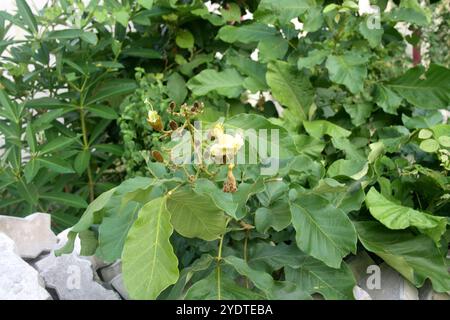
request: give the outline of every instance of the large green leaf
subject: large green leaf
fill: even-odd
[[[448,272],[448,266],[445,258],[447,251],[439,250],[435,245],[431,239],[424,235],[415,235],[407,230],[391,230],[376,221],[354,223],[357,230],[359,239],[366,249],[381,257],[383,260],[400,273],[407,279],[418,287],[422,286],[427,278],[431,280],[434,290],[441,292],[445,292],[450,290],[450,275]]]
[[[405,229],[409,227],[416,227],[421,232],[427,235],[437,243],[438,243],[442,235],[446,232],[447,218],[435,216],[421,212],[405,206],[399,205],[389,200],[379,193],[372,187],[367,194],[365,201],[368,208],[371,214],[384,225],[390,229],[396,230],[401,229]]]
[[[176,231],[185,237],[192,238],[196,237],[205,240],[209,241],[217,239],[225,232],[226,224],[226,218],[222,210],[217,207],[214,202],[209,196],[195,193],[188,185],[177,190],[168,196],[167,203],[167,208],[170,212],[172,216],[171,221]]]
[[[272,63],[269,63],[266,78],[268,84],[272,91],[273,96],[282,104],[288,107],[291,113],[295,115],[298,121],[308,119],[309,109],[313,101],[314,95],[313,89],[309,81],[308,77],[294,67],[283,61],[276,61]]]
[[[121,257],[126,237],[130,229],[136,218],[138,213],[142,206],[139,202],[132,201],[120,208],[115,208],[114,213],[108,216],[105,216],[99,228],[98,245],[96,255],[103,260],[107,262],[113,262]]]
[[[177,258],[170,243],[169,239],[173,231],[172,225],[170,223],[170,214],[166,207],[166,199],[163,197],[159,197],[145,204],[139,212],[137,220],[133,224],[126,239],[122,256],[122,267],[124,283],[131,298],[136,299],[156,299],[161,292],[170,285],[176,282],[179,275]]]
[[[70,40],[76,38],[80,38],[84,41],[93,45],[96,45],[98,40],[96,35],[95,33],[87,32],[84,31],[79,29],[65,29],[63,30],[58,30],[50,32],[46,37],[46,39],[53,40],[55,39],[60,40],[58,39]]]
[[[327,135],[333,138],[342,138],[350,136],[351,132],[331,122],[324,120],[316,120],[303,123],[304,127],[308,134],[315,138],[319,139],[326,135]]]
[[[202,71],[197,75],[189,80],[187,84],[188,88],[192,91],[194,95],[199,96],[205,95],[210,92],[214,91],[221,95],[231,98],[235,98],[239,96],[243,89],[242,87],[244,79],[235,69],[226,69],[220,72],[210,69]]]
[[[425,72],[424,68],[420,66],[410,69],[402,76],[386,83],[386,86],[398,93],[401,96],[414,106],[425,109],[438,109],[447,108],[450,103],[450,70],[440,65],[431,64],[428,70]]]
[[[346,263],[342,263],[341,267],[337,269],[330,268],[320,261],[315,259],[300,252],[300,263],[298,268],[289,267],[285,268],[286,280],[297,284],[306,291],[310,293],[319,293],[329,300],[354,300],[353,287],[355,286],[356,282],[350,269]]]
[[[238,42],[246,43],[257,42],[266,39],[270,39],[277,34],[277,30],[274,27],[259,23],[251,23],[253,24],[244,25],[237,27],[228,25],[221,28],[218,33],[218,37],[222,40],[229,43]]]
[[[277,0],[263,0],[259,2],[259,3],[255,16],[257,20],[262,21],[269,23],[273,23],[277,20],[284,24],[289,23],[292,19],[297,17],[303,14],[308,9],[315,5],[315,1],[311,0],[285,0],[281,1]]]
[[[325,199],[319,196],[311,194],[300,194],[295,200],[290,201],[290,205],[292,217],[292,223],[296,231],[296,240],[297,244],[301,250],[322,261],[327,265],[334,268],[339,268],[341,264],[342,259],[351,252],[355,253],[356,249],[357,235],[354,227],[344,211],[334,206]]]
[[[366,57],[353,52],[347,52],[346,54],[338,56],[332,55],[327,58],[326,67],[328,70],[330,79],[336,83],[345,85],[353,94],[355,94],[363,90],[364,81],[367,75],[367,69],[366,64],[368,60]]]
[[[91,97],[86,100],[86,105],[90,105],[100,101],[103,101],[119,95],[124,95],[128,94],[132,92],[137,88],[137,83],[133,80],[122,79],[118,80],[112,80],[103,84]]]
[[[264,295],[238,285],[229,273],[222,273],[220,279],[220,285],[218,285],[217,272],[211,272],[207,277],[193,284],[188,290],[184,298],[187,300],[216,300],[220,299],[229,300],[258,300],[267,299]]]

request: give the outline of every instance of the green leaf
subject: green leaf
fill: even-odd
[[[178,261],[169,240],[173,230],[170,220],[170,214],[166,207],[166,203],[165,198],[161,197],[148,202],[139,212],[137,220],[133,224],[126,239],[122,256],[122,267],[124,283],[131,298],[136,299],[156,299],[163,290],[176,282],[179,276],[178,265]]]
[[[336,139],[340,138],[344,138],[350,136],[351,132],[335,124],[325,120],[316,120],[314,121],[304,121],[303,123],[304,127],[308,134],[315,138],[319,139],[326,135]]]
[[[279,59],[283,59],[286,54],[289,45],[287,40],[281,36],[275,36],[270,39],[267,39],[260,41],[257,48],[259,49],[259,54],[258,56],[260,61],[265,63],[270,61]]]
[[[87,32],[84,31],[80,29],[66,29],[64,30],[59,30],[53,31],[47,34],[46,39],[53,40],[57,39],[58,40],[69,40],[77,38],[81,38],[84,41],[90,44],[95,45],[96,45],[98,41],[97,37],[95,33]]]
[[[136,81],[124,79],[119,80],[113,80],[103,84],[99,90],[95,92],[95,94],[86,100],[86,105],[91,105],[97,102],[106,100],[119,95],[125,95],[133,92],[137,87]]]
[[[32,125],[29,122],[26,127],[26,132],[25,130],[26,135],[26,139],[31,152],[34,153],[36,152],[37,148],[37,143],[35,135],[33,131]]]
[[[433,133],[433,132],[427,129],[423,129],[421,130],[420,130],[418,135],[419,139],[428,139],[432,137]]]
[[[252,92],[260,91],[265,90],[268,88],[265,77],[267,69],[265,64],[260,63],[251,59],[236,53],[230,53],[227,57],[227,62],[234,66],[239,72],[249,77],[244,79],[243,86]]]
[[[419,26],[426,26],[430,24],[432,16],[430,11],[427,7],[422,7],[417,0],[401,0],[399,8],[394,8],[392,11],[387,13],[386,18],[395,22],[400,21],[408,22],[415,24]]]
[[[40,147],[40,151],[39,149],[40,154],[43,154],[52,153],[56,151],[59,151],[66,148],[74,143],[78,140],[78,137],[72,137],[72,138],[61,136],[51,140],[46,144]]]
[[[311,8],[315,5],[315,1],[303,0],[286,0],[282,1],[274,0],[262,0],[259,4],[257,10],[254,15],[255,19],[269,23],[273,23],[277,21],[283,24],[287,24],[291,20],[299,16],[304,13],[307,9]]]
[[[308,52],[308,56],[306,57],[300,57],[297,62],[297,66],[299,70],[303,69],[304,68],[312,69],[314,66],[319,65],[324,61],[326,57],[330,54],[328,50],[321,50],[315,49]]]
[[[184,79],[180,74],[175,72],[168,77],[167,88],[168,94],[171,99],[178,105],[181,105],[185,100],[187,96],[188,92],[186,87],[186,83]]]
[[[92,146],[92,149],[96,151],[105,152],[110,153],[114,155],[121,156],[123,153],[123,147],[118,145],[112,144],[97,144]]]
[[[74,168],[76,172],[80,175],[86,170],[89,165],[91,156],[90,150],[81,150],[83,151],[79,152],[75,158],[74,163]]]
[[[37,161],[43,166],[58,173],[73,173],[75,172],[70,164],[66,161],[58,157],[54,156],[50,157],[44,157],[36,158],[36,162]]]
[[[197,96],[202,96],[207,94],[212,91],[214,91],[221,95],[231,98],[235,98],[239,96],[243,90],[242,86],[244,78],[234,69],[226,69],[220,72],[210,69],[208,69],[201,72],[187,82],[187,87]]]
[[[318,293],[328,300],[354,300],[353,289],[356,283],[352,272],[345,262],[343,263],[339,269],[334,269],[329,267],[320,261],[308,256],[301,252],[299,252],[299,258],[300,262],[298,268],[287,267],[285,270],[286,280],[298,284],[302,289],[311,294],[314,293]]]
[[[365,201],[368,208],[373,217],[374,217],[388,228],[394,230],[405,229],[409,227],[416,227],[422,233],[426,234],[437,243],[439,243],[441,237],[446,232],[447,218],[435,216],[421,212],[405,206],[399,205],[389,200],[379,193],[372,187],[367,194]]]
[[[433,153],[439,150],[439,142],[433,139],[428,139],[422,141],[419,146],[422,150],[429,153]]]
[[[35,206],[38,202],[38,191],[35,185],[33,184],[29,184],[25,183],[22,179],[20,179],[17,184],[17,190],[21,197],[30,204]]]
[[[218,38],[226,42],[231,43],[237,42],[246,43],[258,42],[262,40],[271,39],[278,33],[275,28],[264,24],[258,23],[254,23],[250,24],[244,25],[237,27],[228,25],[221,28],[218,33]]]
[[[272,277],[267,273],[263,271],[253,269],[249,267],[246,261],[240,258],[233,256],[228,256],[223,258],[224,262],[231,265],[238,273],[246,277],[259,289],[266,294],[269,299],[272,294],[275,283]]]
[[[367,120],[370,116],[372,112],[372,104],[367,102],[361,102],[363,103],[349,104],[345,104],[343,105],[346,112],[350,115],[352,123],[356,126],[359,126],[367,122]]]
[[[77,195],[72,193],[58,192],[48,192],[39,196],[42,197],[40,198],[49,200],[53,202],[61,203],[75,208],[86,208],[88,205],[85,200],[81,197]]]
[[[78,222],[72,227],[71,231],[75,233],[81,232],[88,229],[93,225],[96,220],[96,214],[100,212],[107,204],[116,190],[116,188],[113,188],[108,191],[103,193],[92,202],[89,205],[86,210],[83,214]]]
[[[4,116],[5,117],[9,120],[13,122],[18,123],[19,119],[19,116],[17,106],[14,102],[10,99],[5,90],[0,86],[0,104],[3,108],[2,112]]]
[[[333,268],[339,268],[341,264],[342,259],[351,252],[355,253],[356,249],[357,235],[354,227],[346,214],[342,210],[337,208],[323,198],[319,196],[311,194],[301,194],[296,200],[290,201],[290,205],[292,217],[292,223],[296,231],[296,242],[300,249],[310,255],[322,261],[327,265]]]
[[[356,94],[363,90],[364,82],[367,75],[367,69],[366,65],[368,58],[353,52],[347,52],[346,54],[338,56],[332,55],[327,58],[326,67],[328,70],[331,81],[344,85],[349,89],[351,93]]]
[[[450,276],[448,272],[448,267],[445,256],[448,253],[439,250],[431,239],[424,235],[413,235],[410,231],[404,230],[399,230],[393,231],[374,221],[354,222],[357,231],[359,239],[367,250],[374,253],[380,257],[393,268],[395,269],[408,280],[418,287],[422,286],[427,278],[431,280],[434,290],[441,292],[445,292],[450,290]]]
[[[381,84],[377,84],[375,92],[375,101],[384,111],[384,112],[396,115],[397,114],[397,110],[400,105],[402,101],[402,98],[396,94],[393,90],[386,86]]]
[[[189,300],[216,300],[220,299],[231,300],[260,300],[265,299],[264,295],[250,290],[244,287],[239,286],[233,279],[230,274],[226,273],[221,274],[220,287],[220,293],[218,292],[217,277],[217,272],[211,272],[207,277],[193,284],[186,293],[184,299]]]
[[[308,78],[303,74],[287,63],[282,61],[277,61],[269,64],[266,79],[272,91],[273,96],[282,104],[288,107],[291,111],[298,119],[298,121],[304,120],[308,118],[309,109],[313,101],[314,96],[314,92]]]
[[[36,20],[30,8],[25,0],[16,0],[16,4],[18,12],[18,13],[22,19],[25,24],[33,34],[37,34],[38,32],[38,28]]]
[[[161,53],[152,49],[147,48],[131,47],[133,48],[128,48],[123,50],[121,53],[126,56],[136,57],[150,59],[162,59],[162,57]]]
[[[151,9],[153,6],[154,0],[138,0],[137,2],[143,7],[147,9]]]
[[[216,206],[224,211],[229,215],[234,216],[236,212],[239,204],[234,202],[232,194],[223,192],[220,188],[216,186],[216,184],[209,180],[204,178],[196,179],[193,191],[198,194],[209,196],[214,202]]]
[[[384,31],[384,29],[382,28],[373,28],[369,29],[368,24],[368,19],[372,19],[372,16],[367,16],[364,21],[361,21],[359,25],[359,29],[358,29],[362,36],[368,41],[371,48],[375,48],[379,46],[381,42]]]
[[[185,237],[192,238],[196,237],[208,241],[217,239],[225,232],[226,224],[226,218],[221,209],[217,208],[209,196],[196,194],[190,187],[186,186],[177,190],[167,197],[167,210],[171,213],[172,217],[171,221],[176,231]]]
[[[90,256],[94,255],[98,244],[97,239],[95,232],[90,230],[87,230],[80,233],[79,234],[80,242],[81,246],[80,251],[80,256]]]
[[[287,202],[286,197],[275,202],[267,207],[262,207],[257,209],[255,213],[255,226],[257,231],[263,233],[267,233],[268,228],[272,228],[276,231],[280,231],[284,229],[291,224],[291,216]]]
[[[331,164],[327,172],[328,176],[331,177],[346,176],[351,178],[355,180],[359,180],[367,174],[368,170],[368,165],[366,161],[364,161],[353,159],[349,160],[343,159],[339,159]]]
[[[128,12],[127,8],[123,7],[121,9],[120,5],[118,8],[114,10],[112,14],[116,21],[120,23],[123,27],[127,28],[130,17],[130,13]]]
[[[25,165],[24,170],[24,175],[26,179],[26,182],[29,183],[31,182],[38,172],[40,168],[40,163],[34,158],[33,158]]]
[[[178,47],[185,49],[190,49],[194,47],[194,37],[190,31],[181,29],[177,33],[177,37],[176,35],[175,41]]]
[[[229,22],[233,22],[234,21],[239,22],[241,17],[241,10],[238,4],[234,3],[227,3],[226,6],[221,8],[220,11],[222,16],[225,20]]]
[[[403,75],[385,84],[388,87],[396,92],[414,106],[425,109],[438,109],[447,108],[450,100],[450,70],[442,66],[431,64],[426,73],[423,67],[416,67],[409,70]]]
[[[115,110],[108,106],[104,105],[95,105],[91,106],[85,108],[95,115],[105,119],[109,119],[113,120],[118,118],[118,115]]]
[[[131,201],[122,206],[113,208],[113,213],[104,217],[99,228],[98,245],[96,255],[103,260],[107,262],[113,262],[121,257],[127,235],[135,220],[139,211],[143,207],[139,202]]]

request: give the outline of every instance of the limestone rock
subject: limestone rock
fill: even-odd
[[[99,270],[101,277],[105,282],[109,283],[116,277],[121,274],[121,261],[119,260],[109,266],[102,268]]]
[[[66,254],[56,257],[52,254],[35,264],[44,279],[47,287],[54,289],[61,300],[118,300],[121,298],[114,291],[108,290],[94,280],[94,275],[91,262],[89,260],[78,257],[73,254]]]
[[[46,300],[51,299],[50,294],[44,289],[42,280],[40,278],[38,272],[29,265],[15,253],[16,249],[13,241],[3,233],[0,233],[0,300]]]
[[[35,213],[24,218],[20,218],[0,215],[0,232],[4,233],[15,242],[18,254],[23,258],[27,258],[31,259],[35,258],[45,251],[49,251],[53,249],[56,243],[56,237],[50,228],[51,219],[50,215],[45,213]]]
[[[385,263],[383,263],[379,266],[379,270],[371,274],[368,274],[365,278],[361,278],[358,282],[358,286],[369,294],[373,300],[418,300],[418,290],[407,280],[400,274]],[[380,277],[378,283],[377,282],[376,277]]]
[[[353,289],[353,294],[355,299],[358,300],[372,300],[372,299],[368,293],[364,290],[358,286],[355,286]]]
[[[130,298],[124,284],[122,274],[118,274],[110,283],[110,285],[119,293],[122,298],[126,300],[130,300]]]

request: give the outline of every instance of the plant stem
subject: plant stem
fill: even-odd
[[[217,266],[216,270],[217,274],[217,294],[218,300],[221,300],[221,266],[220,266],[222,258],[222,250],[223,246],[224,234],[220,237],[218,253],[217,260]]]
[[[86,77],[84,82],[80,91],[80,107],[79,105],[80,119],[82,132],[83,146],[84,151],[88,151],[89,149],[89,144],[87,136],[87,131],[85,118],[84,105],[84,101],[83,92],[85,88],[87,81],[88,78]],[[94,185],[92,173],[91,168],[89,163],[87,167],[88,182],[89,196],[90,202],[94,201]]]
[[[244,243],[243,253],[244,257],[244,261],[247,262],[248,258],[247,259],[248,253],[248,245],[249,231],[250,230],[246,229],[246,233]],[[248,277],[245,277],[245,285],[248,290],[249,287],[249,281]]]

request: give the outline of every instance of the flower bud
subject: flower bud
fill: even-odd
[[[237,185],[236,180],[233,174],[232,170],[234,167],[233,163],[228,166],[227,179],[224,183],[223,188],[223,192],[228,193],[233,193],[237,191]]]
[[[153,158],[158,162],[163,163],[164,161],[162,154],[158,151],[157,150],[153,150],[151,153]]]
[[[169,123],[170,128],[173,130],[177,130],[178,128],[178,124],[173,120],[172,119]]]
[[[163,131],[163,127],[161,119],[157,112],[153,110],[149,110],[148,114],[147,121],[153,128],[155,130],[159,132]]]

